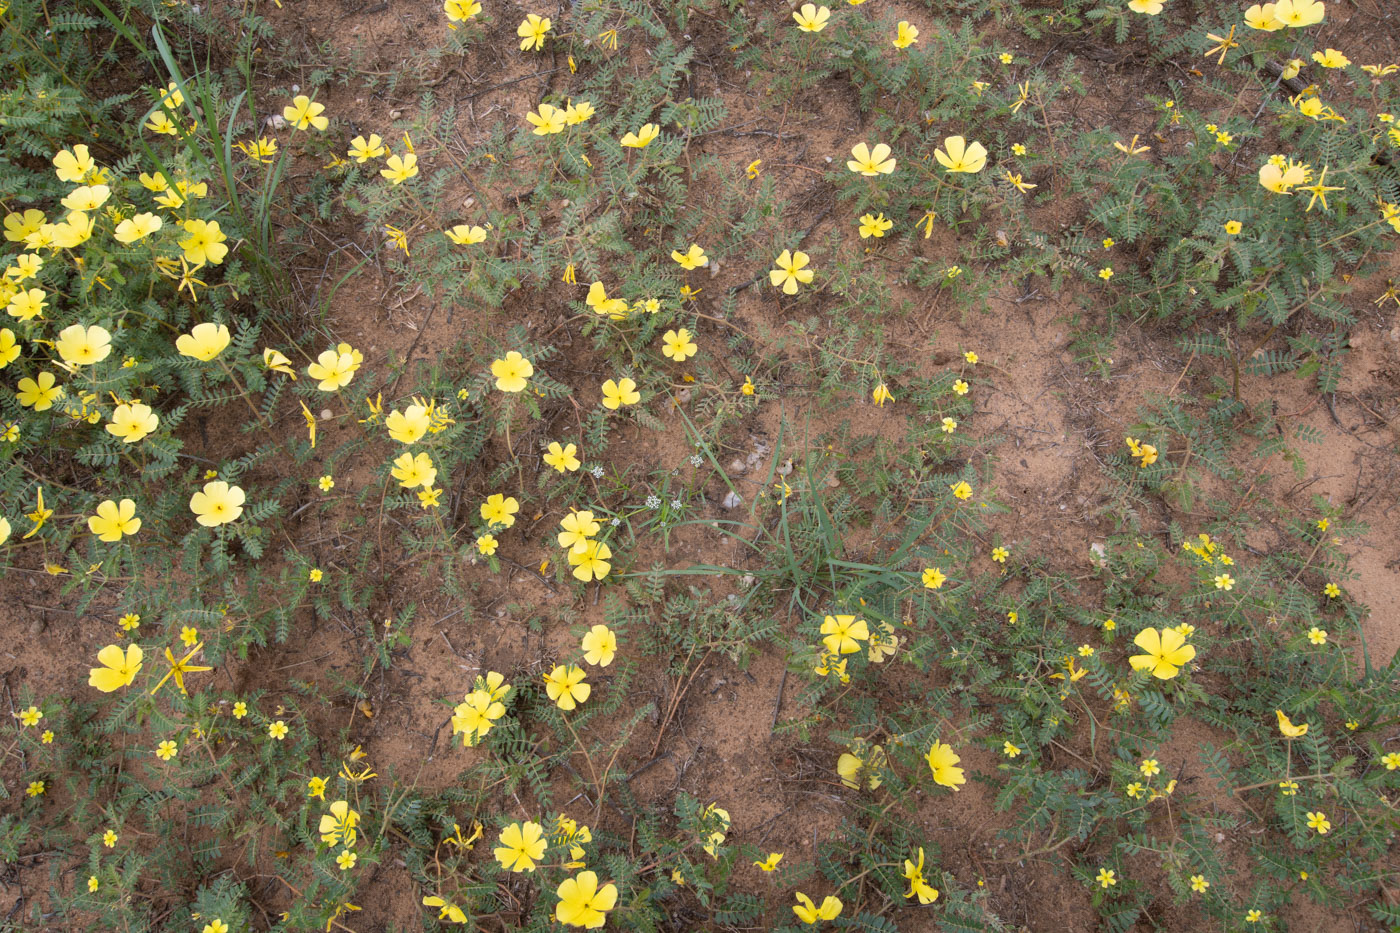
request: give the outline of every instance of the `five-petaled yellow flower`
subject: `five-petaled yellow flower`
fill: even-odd
[[[855,145],[851,151],[852,158],[846,163],[849,171],[869,177],[892,173],[896,166],[896,160],[891,157],[891,148],[883,143],[876,144],[872,149],[862,142]]]
[[[320,132],[327,129],[329,121],[323,114],[325,107],[322,103],[312,101],[305,95],[298,95],[293,100],[292,104],[284,107],[283,118],[294,126],[298,130],[305,130],[309,125]]]
[[[516,35],[521,38],[520,51],[538,50],[542,49],[545,39],[551,28],[551,23],[550,19],[531,13],[517,26]]]
[[[419,174],[416,153],[410,152],[402,156],[395,154],[388,157],[385,162],[385,168],[380,170],[380,175],[392,184],[397,185]]]
[[[495,386],[499,391],[511,393],[522,391],[527,385],[528,378],[533,375],[534,369],[530,360],[526,359],[517,351],[509,351],[504,358],[495,360],[491,366],[491,373],[496,379]]]
[[[498,838],[500,844],[493,850],[495,858],[506,871],[515,872],[533,872],[546,851],[548,844],[541,824],[531,821],[520,823],[512,823],[503,828]]]
[[[811,258],[802,251],[791,251],[784,249],[775,260],[776,268],[769,271],[770,283],[775,287],[781,287],[784,293],[790,295],[796,294],[799,284],[809,284],[814,278],[814,271],[807,267]]]
[[[685,327],[678,330],[668,330],[663,336],[662,355],[679,363],[684,361],[698,352],[698,346],[692,339],[690,332]]]
[[[827,6],[818,6],[812,3],[805,3],[800,9],[792,14],[793,18],[801,31],[814,32],[820,32],[827,26],[831,13]]]
[[[949,173],[965,173],[974,174],[983,170],[987,160],[987,151],[981,143],[974,141],[969,145],[962,136],[951,136],[944,140],[943,148],[936,148],[934,153],[937,160]]]
[[[1195,657],[1196,649],[1185,642],[1185,636],[1175,629],[1167,628],[1158,633],[1157,628],[1144,628],[1135,638],[1133,643],[1146,653],[1132,656],[1128,659],[1133,670],[1150,672],[1154,677],[1165,680],[1175,677],[1181,668]]]
[[[567,878],[557,887],[556,894],[558,901],[555,910],[555,918],[564,925],[593,929],[601,928],[605,925],[607,912],[615,906],[619,894],[616,885],[609,883],[599,887],[597,873],[590,871],[583,871],[576,876]]]
[[[235,521],[242,515],[245,498],[245,492],[238,486],[231,486],[223,481],[212,481],[205,484],[202,490],[192,496],[189,503],[191,511],[196,515],[198,524],[208,527],[215,527]]]
[[[630,378],[624,377],[619,380],[610,379],[604,382],[601,388],[603,406],[611,410],[616,410],[620,407],[635,404],[641,401],[641,396],[637,389],[636,383]]]
[[[135,515],[135,504],[132,499],[124,498],[119,503],[109,499],[102,502],[96,507],[96,513],[88,518],[87,522],[90,532],[104,542],[112,543],[119,542],[124,536],[136,534],[141,528],[142,520]]]
[[[97,659],[100,666],[90,669],[89,684],[102,692],[109,693],[131,684],[142,667],[143,651],[138,645],[132,644],[126,647],[125,652],[118,645],[109,645],[100,650]]]
[[[181,334],[176,341],[176,347],[181,355],[207,362],[217,357],[228,345],[231,339],[230,331],[226,325],[206,322],[196,325],[189,334]]]
[[[588,699],[591,693],[591,686],[585,680],[585,671],[577,665],[556,665],[544,678],[547,694],[563,711],[571,711]]]
[[[588,664],[603,667],[610,665],[614,659],[617,649],[618,641],[615,633],[605,625],[595,623],[582,638],[581,647],[584,652],[584,659]]]
[[[575,471],[580,468],[581,462],[577,457],[577,445],[570,443],[563,447],[557,442],[551,442],[543,456],[543,462],[561,473]]]
[[[919,34],[918,28],[906,21],[900,21],[897,25],[897,33],[892,43],[895,48],[900,49],[904,49],[917,42]]]
[[[567,124],[567,112],[547,103],[540,103],[537,112],[526,113],[526,120],[534,127],[532,134],[538,136],[550,135],[563,132]]]
[[[671,253],[671,258],[687,271],[706,266],[710,263],[704,249],[692,242],[686,254],[674,249]]]

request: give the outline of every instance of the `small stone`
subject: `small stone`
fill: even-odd
[[[731,510],[739,506],[743,502],[742,497],[732,490],[727,493],[722,501],[722,507],[726,510]]]

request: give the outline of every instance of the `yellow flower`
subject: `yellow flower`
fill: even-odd
[[[888,766],[888,759],[882,747],[878,746],[869,747],[863,740],[858,740],[851,746],[852,751],[840,754],[837,762],[836,770],[844,785],[852,789],[859,789],[861,782],[862,771],[866,777],[865,782],[870,790],[876,790],[881,786],[880,769]],[[846,663],[842,659],[841,666]]]
[[[348,385],[352,380],[359,366],[353,350],[348,351],[332,348],[321,352],[316,361],[308,366],[307,373],[311,378],[318,380],[318,390],[325,392],[334,392]]]
[[[1007,757],[1012,758],[1019,756],[1022,752],[1020,748],[1009,741],[1004,741],[1003,748],[1003,752]]]
[[[629,131],[620,139],[620,144],[624,147],[641,149],[646,147],[660,135],[660,129],[657,124],[646,123],[635,133]]]
[[[586,549],[592,536],[597,534],[601,527],[599,522],[595,521],[591,511],[572,511],[562,518],[559,526],[563,529],[557,537],[558,544],[572,552],[580,552]]]
[[[1185,643],[1185,637],[1175,629],[1165,629],[1159,634],[1157,630],[1149,627],[1142,630],[1134,639],[1134,644],[1143,650],[1145,654],[1130,656],[1129,661],[1133,670],[1148,671],[1155,677],[1165,680],[1175,677],[1181,668],[1195,657],[1196,651],[1194,647]]]
[[[7,304],[7,313],[21,321],[27,322],[43,315],[43,311],[46,306],[46,294],[41,288],[32,288],[17,291]]]
[[[396,155],[390,155],[385,163],[386,167],[380,170],[380,175],[393,185],[397,185],[419,174],[416,153],[409,152],[402,156]]]
[[[487,231],[479,225],[463,225],[455,225],[444,233],[454,243],[458,245],[471,245],[485,241],[487,237]]]
[[[1327,12],[1323,4],[1316,0],[1279,0],[1274,5],[1274,17],[1287,27],[1296,29],[1319,24]]]
[[[556,665],[544,678],[547,695],[563,711],[572,711],[591,696],[591,686],[585,680],[585,671],[576,665]]]
[[[380,136],[372,133],[367,140],[362,134],[351,140],[347,156],[362,164],[370,159],[382,157],[387,151]]]
[[[601,281],[594,281],[590,286],[585,302],[598,316],[606,316],[613,320],[621,320],[627,315],[628,307],[626,300],[618,298],[609,299],[606,294],[606,289]]]
[[[393,409],[384,422],[391,439],[402,444],[413,444],[424,436],[430,429],[432,422],[432,415],[428,407],[420,404],[411,404],[402,412]]]
[[[195,326],[189,334],[181,334],[176,341],[176,347],[181,355],[204,361],[211,361],[221,354],[231,341],[231,335],[227,325],[205,322]]]
[[[662,355],[679,363],[684,361],[698,352],[698,346],[693,342],[691,333],[685,327],[678,330],[667,330],[663,336],[663,344]]]
[[[43,780],[29,782],[26,788],[26,795],[33,798],[40,796],[45,792],[46,785]]]
[[[106,359],[111,353],[111,334],[105,329],[97,325],[88,326],[73,324],[61,331],[54,346],[61,358],[72,366],[91,365]]]
[[[1244,15],[1246,25],[1253,29],[1260,31],[1274,31],[1285,28],[1285,24],[1276,18],[1276,3],[1255,4],[1246,9]]]
[[[233,706],[232,715],[236,720],[240,720],[247,715],[247,704],[243,701],[236,701]]]
[[[1222,227],[1227,234],[1232,236],[1237,235],[1241,232],[1243,228],[1241,222],[1234,220],[1226,222]]]
[[[765,872],[771,872],[776,870],[778,864],[784,857],[784,853],[774,852],[770,852],[765,860],[752,862],[754,866]]]
[[[53,407],[53,403],[63,397],[63,386],[58,385],[54,373],[39,373],[37,382],[28,377],[23,377],[15,392],[15,401],[38,412],[45,412]]]
[[[492,534],[484,534],[476,539],[476,545],[479,552],[486,556],[490,556],[496,553],[498,546],[498,541]]]
[[[1110,267],[1104,267],[1098,271],[1098,277],[1105,281],[1109,281],[1114,275],[1114,270]]]
[[[508,497],[498,493],[489,496],[479,509],[481,519],[489,525],[499,525],[505,528],[509,528],[513,526],[516,520],[515,516],[519,509],[519,501],[514,497]]]
[[[581,463],[577,457],[577,446],[572,443],[562,447],[558,442],[551,442],[546,452],[543,456],[543,462],[560,473],[576,471],[580,468]]]
[[[886,219],[883,213],[872,215],[867,213],[860,218],[859,234],[862,239],[873,237],[878,238],[884,237],[885,233],[893,227],[893,221]]]
[[[931,589],[937,589],[941,588],[947,579],[946,575],[938,568],[925,568],[922,574],[922,582],[925,587]]]
[[[810,897],[799,891],[794,895],[799,903],[792,908],[796,916],[806,925],[814,925],[820,922],[832,920],[839,916],[843,907],[842,902],[836,897],[828,894],[824,899],[820,907],[816,906]]]
[[[598,876],[593,871],[583,871],[576,876],[567,878],[557,887],[556,894],[558,901],[555,910],[555,918],[562,924],[590,929],[602,928],[605,924],[607,912],[615,906],[618,894],[616,886],[610,883],[598,888]]]
[[[1312,644],[1317,645],[1322,645],[1326,643],[1328,639],[1328,632],[1318,627],[1314,626],[1308,631],[1307,636]]]
[[[978,173],[985,167],[987,152],[983,145],[975,141],[968,145],[963,136],[951,136],[944,140],[943,148],[935,149],[935,158],[950,173]]]
[[[1322,52],[1314,51],[1311,56],[1312,60],[1326,68],[1343,68],[1352,63],[1349,58],[1336,49],[1329,48]]]
[[[1274,193],[1289,194],[1292,188],[1307,183],[1309,170],[1306,164],[1289,160],[1281,166],[1272,160],[1259,168],[1258,176],[1259,184]]]
[[[929,885],[923,875],[925,856],[923,848],[919,846],[917,863],[911,860],[905,860],[903,874],[910,885],[910,891],[905,894],[905,898],[917,897],[920,904],[925,905],[933,903],[938,899],[939,894],[938,890]]]
[[[1281,710],[1276,710],[1279,730],[1286,738],[1295,738],[1300,737],[1306,734],[1309,728],[1309,724],[1305,723],[1298,725],[1294,725],[1288,716]]]
[[[1025,182],[1020,174],[1016,174],[1006,171],[1003,175],[1009,184],[1021,193],[1027,193],[1032,190],[1039,186],[1032,183]]]
[[[897,25],[897,34],[892,43],[895,48],[900,49],[904,49],[917,42],[919,33],[918,28],[906,21],[900,21]]]
[[[89,517],[87,523],[91,533],[104,542],[112,543],[119,542],[124,536],[136,534],[141,528],[142,520],[135,516],[135,502],[128,498],[124,498],[118,503],[112,500],[105,500],[97,506],[95,515]]]
[[[105,693],[113,692],[132,683],[142,667],[143,651],[138,645],[132,644],[126,647],[125,652],[117,645],[108,645],[99,651],[97,659],[100,667],[90,669],[89,684]]]
[[[491,373],[496,379],[496,388],[503,392],[519,392],[526,387],[528,378],[533,375],[534,370],[531,361],[525,358],[517,351],[509,351],[504,358],[495,360],[491,366]]]
[[[601,624],[595,624],[583,637],[580,648],[585,652],[584,659],[588,664],[603,667],[609,666],[614,660],[618,644],[616,634],[606,626]]]
[[[610,410],[616,410],[622,406],[631,405],[640,402],[641,396],[637,390],[636,383],[630,378],[624,377],[616,381],[609,379],[602,384],[602,405]]]
[[[869,631],[865,619],[857,620],[854,615],[826,615],[819,632],[823,636],[822,641],[828,652],[835,654],[846,654],[855,653],[861,650],[860,641],[869,641]]]
[[[177,756],[178,750],[176,743],[170,740],[165,740],[160,742],[155,752],[156,755],[160,760],[168,762]]]
[[[961,500],[966,500],[970,498],[972,494],[972,489],[969,483],[965,481],[959,481],[958,483],[950,485],[950,489],[955,497]]]
[[[582,101],[576,105],[570,101],[565,110],[565,117],[567,125],[577,125],[587,121],[596,112],[592,103],[588,101]]]
[[[1311,828],[1317,831],[1320,835],[1327,834],[1331,828],[1331,824],[1322,811],[1310,811],[1306,813],[1307,825]]]
[[[551,135],[562,132],[567,124],[567,112],[549,104],[541,103],[537,112],[526,113],[526,120],[536,128],[531,132],[537,136]]]
[[[123,403],[112,410],[112,419],[105,428],[108,433],[120,438],[128,444],[133,444],[147,436],[159,425],[162,419],[151,410],[151,406],[139,402]]]
[[[966,782],[963,769],[955,767],[960,761],[960,757],[955,754],[951,746],[935,741],[925,757],[937,784],[951,788],[955,791]]]
[[[238,486],[231,486],[223,481],[214,481],[204,484],[202,491],[196,492],[190,499],[190,509],[196,515],[198,524],[208,527],[215,527],[235,521],[242,515],[245,498],[245,492]]]
[[[70,150],[61,150],[52,159],[58,179],[63,182],[80,183],[86,179],[88,175],[96,171],[96,164],[90,153],[89,147],[85,144],[77,144]]]
[[[338,800],[330,804],[330,812],[321,816],[318,828],[321,840],[332,847],[343,841],[345,846],[355,845],[360,814],[349,807],[348,802],[344,800]]]
[[[960,396],[966,395],[970,388],[968,383],[961,379],[956,379],[952,387],[955,393]]]
[[[17,212],[7,214],[4,220],[5,239],[12,242],[23,242],[32,234],[36,233],[46,222],[45,214],[39,210],[31,208],[25,210],[22,214]]]
[[[847,166],[850,171],[868,177],[892,173],[896,166],[896,159],[890,158],[891,150],[887,144],[880,143],[870,148],[862,141],[851,150],[852,159],[848,160]]]
[[[405,452],[395,459],[391,471],[391,476],[399,481],[402,488],[411,489],[416,487],[431,488],[434,484],[437,477],[437,471],[429,454],[425,453],[414,454]]]
[[[284,107],[283,118],[294,126],[298,130],[305,130],[309,126],[319,131],[323,131],[328,127],[329,119],[322,115],[325,109],[324,105],[318,102],[311,101],[306,95],[299,95],[293,98],[292,104]]]
[[[792,14],[793,18],[797,23],[800,30],[810,32],[820,32],[825,28],[830,17],[830,9],[824,6],[819,7],[812,3],[806,3],[797,11]]]
[[[147,212],[137,214],[120,222],[114,232],[115,239],[124,244],[130,244],[159,231],[163,227],[163,222],[160,217],[152,213]]]
[[[1164,0],[1129,0],[1128,7],[1132,11],[1154,16],[1160,14],[1164,7]]]
[[[422,899],[423,906],[440,908],[438,920],[444,920],[458,924],[465,924],[467,920],[467,915],[461,908],[437,896],[427,896]],[[462,0],[447,0],[448,4],[464,1]],[[466,2],[474,2],[474,0],[466,0]]]
[[[96,211],[110,198],[111,188],[103,183],[97,185],[83,185],[74,189],[59,202],[71,211],[84,212]]]
[[[677,250],[671,251],[671,258],[688,271],[707,266],[710,262],[704,251],[698,244],[692,243],[686,253],[682,253]]]
[[[872,399],[878,407],[882,407],[886,401],[894,401],[894,396],[885,383],[878,383],[872,393]]]
[[[589,540],[579,549],[569,550],[568,561],[573,568],[573,576],[585,583],[595,580],[600,581],[607,576],[611,568],[610,559],[612,555],[609,545],[603,542]]]
[[[1104,890],[1117,884],[1117,880],[1115,870],[1100,868],[1097,874],[1096,879]]]
[[[809,284],[814,278],[814,271],[806,267],[811,259],[806,253],[799,251],[791,252],[785,248],[775,260],[776,268],[769,271],[770,283],[775,287],[781,287],[785,294],[792,295],[797,293],[799,283]]]
[[[353,868],[358,858],[357,854],[346,849],[341,851],[337,856],[335,861],[342,871],[345,871]]]
[[[545,39],[551,28],[551,21],[547,18],[543,18],[535,14],[531,13],[517,26],[516,35],[521,38],[520,51],[537,50],[542,49]]]

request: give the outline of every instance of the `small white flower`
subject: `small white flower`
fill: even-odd
[[[679,499],[673,499],[671,503],[671,508],[678,510],[683,508],[683,502]]]
[[[661,504],[660,498],[654,495],[649,495],[645,501],[645,504],[647,508],[654,510],[659,508]]]
[[[695,467],[700,467],[703,463],[703,457],[698,454],[690,456],[690,463]]]
[[[604,475],[604,469],[601,465],[599,466],[595,466],[591,471],[592,475],[596,478],[602,478]]]
[[[620,519],[616,517],[612,519],[610,524],[614,527],[618,527],[621,523]]]

